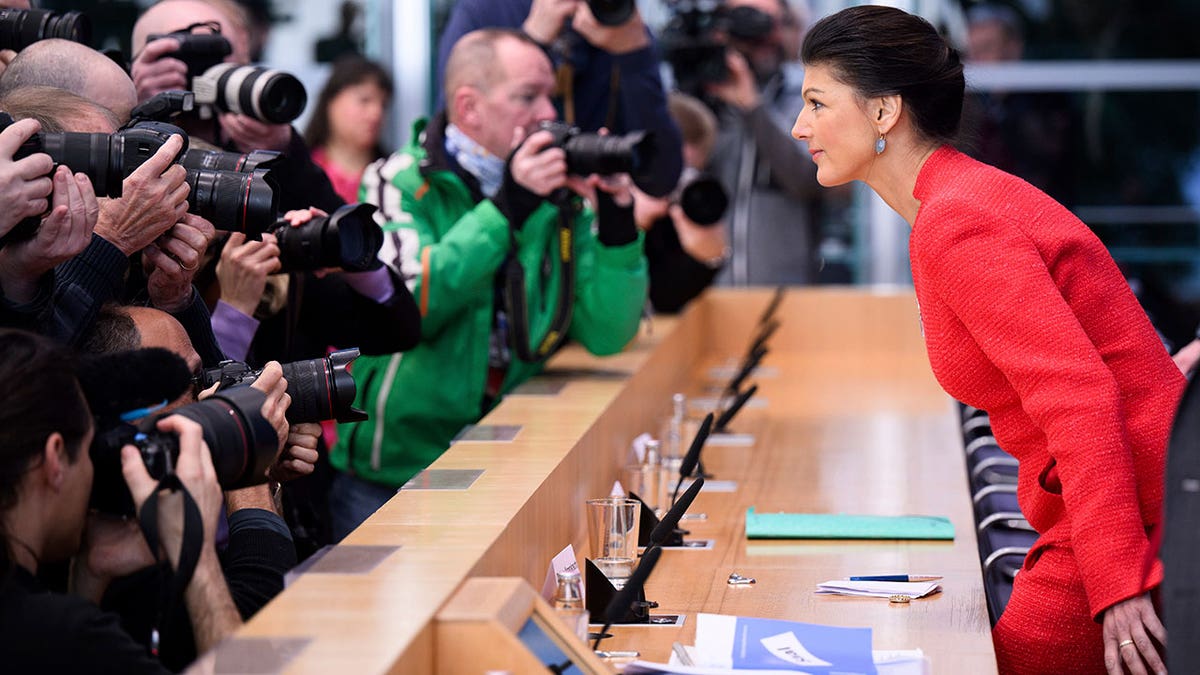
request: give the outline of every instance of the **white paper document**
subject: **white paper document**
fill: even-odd
[[[884,598],[888,598],[894,595],[904,595],[914,599],[924,597],[939,591],[941,587],[938,582],[892,582],[870,581],[852,581],[843,579],[824,582],[817,584],[816,594],[832,594]]]

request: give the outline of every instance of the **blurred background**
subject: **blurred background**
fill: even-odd
[[[914,0],[883,3],[923,15],[941,29],[968,58],[967,82],[970,90],[961,149],[1030,181],[1072,209],[1106,243],[1164,336],[1176,347],[1188,342],[1200,320],[1200,65],[1200,2],[1193,0]],[[413,119],[431,113],[436,97],[434,72],[437,37],[455,0],[241,0],[268,32],[257,59],[298,75],[310,93],[309,109],[295,126],[303,129],[334,58],[348,52],[358,52],[387,66],[396,82],[382,139],[387,150],[402,144]],[[848,207],[821,214],[819,283],[908,284],[907,225],[862,186],[855,187]],[[115,0],[42,0],[41,8],[85,11],[93,18],[97,47],[128,49],[128,29],[145,3]],[[839,0],[780,0],[789,4],[802,25],[857,2]],[[676,3],[663,0],[637,0],[644,19],[657,32],[671,20]],[[673,81],[664,65],[664,81]]]

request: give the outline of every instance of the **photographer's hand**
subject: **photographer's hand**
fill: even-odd
[[[70,587],[75,594],[98,605],[111,580],[129,575],[155,563],[155,557],[150,550],[137,521],[95,512],[88,515],[81,552],[72,562]]]
[[[186,214],[183,221],[175,225],[153,244],[144,248],[143,263],[147,276],[147,290],[153,306],[166,312],[178,312],[186,308],[192,300],[192,283],[209,243],[216,234],[212,224],[200,216]]]
[[[317,447],[322,431],[321,425],[316,423],[291,424],[285,448],[276,461],[268,470],[268,476],[274,481],[285,482],[311,474],[319,457]]]
[[[35,296],[38,279],[45,273],[61,263],[77,255],[87,247],[98,216],[98,204],[89,179],[83,173],[72,175],[67,167],[61,165],[55,173],[53,182],[52,211],[43,220],[33,239],[10,245],[0,250],[0,286],[9,300],[15,302],[28,302]]]
[[[287,124],[269,124],[245,115],[229,113],[224,113],[219,116],[220,124],[225,133],[236,145],[241,152],[250,152],[257,149],[280,151],[286,151],[291,139],[291,126]]]
[[[572,27],[591,45],[611,54],[624,54],[642,49],[650,45],[650,40],[639,12],[635,9],[629,20],[618,26],[608,26],[600,23],[591,12],[587,3],[579,3],[579,7],[572,20]]]
[[[727,252],[728,245],[725,222],[719,222],[709,226],[701,226],[690,220],[678,204],[670,206],[669,213],[683,250],[692,258],[707,265],[714,266],[720,264]]]
[[[48,200],[53,188],[50,174],[54,168],[54,162],[47,153],[36,153],[15,161],[12,157],[27,140],[40,130],[40,124],[31,118],[14,122],[0,133],[0,202],[4,207],[0,212],[0,236],[7,233],[24,218],[43,214],[48,209]]]
[[[729,78],[723,82],[709,83],[706,86],[709,93],[728,105],[744,112],[749,111],[757,107],[761,101],[757,84],[753,73],[745,57],[739,52],[731,48],[726,51],[726,65],[729,72]]]
[[[197,653],[206,651],[241,625],[242,621],[232,600],[221,569],[214,544],[217,521],[224,500],[208,448],[204,442],[200,425],[178,414],[157,421],[159,431],[175,432],[178,436],[179,452],[175,472],[194,500],[200,511],[203,524],[203,543],[199,560],[185,594],[185,600],[192,623]],[[173,567],[177,565],[183,530],[182,501],[179,494],[160,496],[159,531],[162,544]],[[137,448],[132,445],[122,447],[122,468],[124,477],[138,509],[153,492],[157,483],[148,473]]]
[[[265,394],[266,398],[260,411],[262,415],[273,427],[278,435],[280,451],[288,440],[288,423],[285,416],[292,399],[287,392],[287,381],[283,376],[281,365],[276,360],[267,363],[259,376],[251,386]]]
[[[134,60],[131,67],[131,76],[135,86],[138,101],[142,102],[163,91],[188,89],[188,67],[182,60],[166,56],[180,49],[180,42],[173,38],[160,38],[147,43],[141,52]]]
[[[578,5],[585,4],[578,0],[533,0],[529,13],[521,27],[528,36],[543,45],[549,45],[557,38],[566,22],[576,12]]]
[[[221,293],[220,299],[247,316],[253,316],[265,289],[267,277],[280,269],[279,249],[274,235],[263,233],[261,241],[247,241],[244,234],[236,232],[231,234],[223,247],[216,271]]]
[[[554,139],[552,134],[545,130],[536,131],[521,143],[524,136],[523,130],[519,128],[514,131],[513,144],[516,148],[509,160],[509,168],[513,181],[530,192],[541,197],[546,197],[556,189],[567,185],[567,170],[566,153],[562,148],[549,147]]]
[[[183,146],[183,138],[173,134],[154,154],[124,180],[122,198],[102,200],[100,208],[100,216],[95,228],[96,233],[118,248],[127,256],[144,248],[185,218],[188,210],[187,197],[190,189],[185,180],[187,172],[181,165],[172,162]]]

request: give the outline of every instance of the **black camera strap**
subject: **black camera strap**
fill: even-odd
[[[157,614],[150,637],[150,647],[153,654],[158,655],[162,627],[170,620],[178,603],[183,597],[196,569],[203,547],[203,521],[197,504],[177,475],[171,473],[161,479],[155,489],[143,504],[138,516],[141,530],[153,554],[157,559],[160,544],[158,528],[158,497],[161,492],[180,492],[183,500],[184,517],[183,522],[183,533],[177,568],[172,573],[168,560],[161,563],[170,581],[161,587]]]
[[[573,312],[575,281],[574,235],[571,215],[572,205],[564,190],[552,196],[551,200],[559,210],[556,245],[550,248],[556,249],[560,268],[560,279],[558,297],[551,324],[547,332],[535,348],[530,346],[529,313],[527,303],[525,272],[518,258],[517,244],[514,231],[510,228],[511,247],[503,268],[504,288],[503,296],[509,319],[509,341],[517,355],[522,361],[534,363],[543,361],[556,351],[566,339]]]

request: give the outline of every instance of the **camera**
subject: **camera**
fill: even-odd
[[[724,215],[729,205],[728,194],[720,182],[714,177],[693,168],[689,167],[684,169],[679,185],[670,197],[671,202],[679,204],[688,219],[701,226],[712,226],[719,222]]]
[[[729,74],[726,64],[726,49],[731,41],[755,42],[765,39],[774,28],[774,19],[768,14],[750,6],[728,7],[718,0],[677,0],[670,4],[671,16],[663,28],[660,39],[665,59],[671,67],[678,90],[701,98],[705,93],[705,84],[727,81]]]
[[[292,400],[285,417],[291,424],[335,420],[341,423],[368,420],[366,413],[353,407],[357,391],[356,384],[347,366],[360,355],[357,347],[334,352],[322,358],[294,362],[281,365],[288,384],[287,390]],[[225,361],[214,367],[204,370],[195,379],[202,390],[219,383],[218,392],[243,383],[253,382],[261,373],[241,361]]]
[[[2,8],[0,12],[0,49],[19,51],[40,40],[51,38],[60,38],[88,45],[91,40],[91,25],[87,16],[76,10],[62,13],[46,10]]]
[[[266,395],[248,385],[221,391],[203,401],[185,406],[166,415],[179,414],[200,424],[205,442],[209,449],[218,481],[224,489],[236,489],[266,482],[266,472],[278,455],[279,439],[275,430],[260,412]],[[106,513],[121,515],[133,515],[133,501],[122,475],[120,449],[128,443],[137,447],[151,477],[159,479],[173,472],[180,451],[176,434],[157,430],[154,425],[165,414],[144,420],[138,426],[124,421],[104,430],[98,430],[89,451],[95,474],[90,502],[92,507]]]
[[[307,101],[306,91],[302,83],[294,76],[280,70],[250,65],[240,66],[233,64],[222,63],[208,69],[201,75],[192,79],[192,87],[198,103],[211,105],[222,111],[246,115],[264,122],[276,124],[290,123],[302,113]]]
[[[220,34],[220,26],[212,22],[192,25],[177,32],[148,35],[148,41],[169,37],[179,40],[181,49],[166,56],[181,60],[187,65],[189,87],[194,91],[196,103],[210,105],[221,111],[247,115],[260,121],[276,124],[288,123],[298,118],[308,101],[304,85],[292,75],[282,71],[258,66],[229,64],[223,61],[232,53],[232,47],[228,40]],[[194,33],[194,28],[209,28],[212,33]]]
[[[188,149],[179,162],[188,169],[203,169],[251,173],[260,168],[271,168],[281,159],[281,152],[266,150],[254,150],[248,153],[240,153],[217,150]]]
[[[547,121],[540,124],[539,129],[549,131],[554,137],[553,146],[563,148],[566,154],[567,169],[570,174],[582,176],[593,174],[605,175],[628,173],[640,189],[650,182],[659,171],[662,156],[658,150],[654,133],[646,131],[636,131],[621,135],[603,135],[585,132],[564,123]]]
[[[589,9],[598,22],[607,26],[620,26],[628,21],[636,8],[635,0],[587,0]]]
[[[179,42],[181,48],[171,53],[167,57],[178,59],[187,65],[189,82],[196,76],[221,63],[232,53],[232,45],[220,32],[220,25],[215,22],[194,23],[183,29],[163,34],[151,34],[147,36],[147,43],[161,38],[173,38]],[[212,31],[205,33],[192,32],[199,27]]]
[[[342,206],[330,216],[317,217],[298,227],[293,227],[285,220],[278,220],[273,229],[279,245],[281,272],[306,271],[335,267],[348,271],[364,271],[377,269],[381,264],[377,256],[383,242],[383,232],[373,216],[376,209],[372,204],[359,203]]]
[[[207,169],[188,168],[186,180],[190,188],[188,196],[189,212],[209,220],[217,229],[242,232],[256,237],[273,225],[278,214],[278,200],[277,187],[269,168],[258,167],[248,173],[243,172]]]

